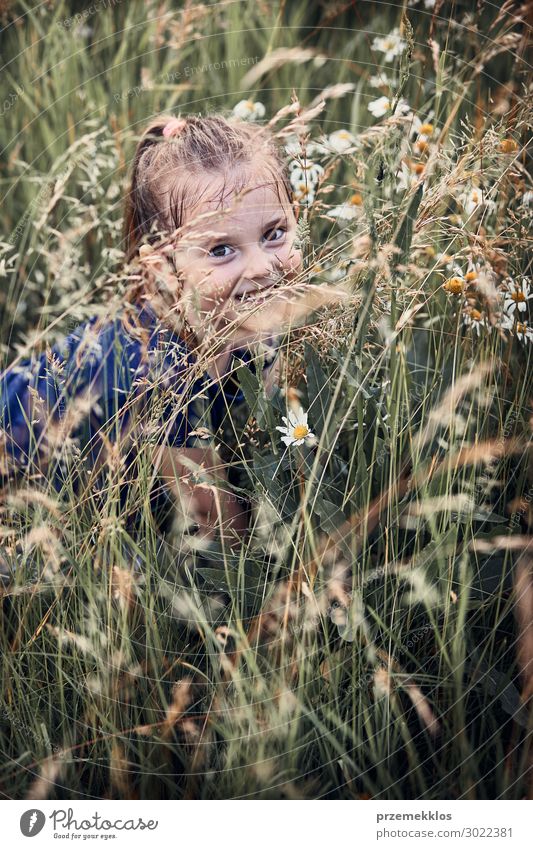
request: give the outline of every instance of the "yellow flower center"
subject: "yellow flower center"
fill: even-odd
[[[418,140],[415,145],[417,149],[421,152],[427,151],[428,145],[427,141],[423,140]]]
[[[425,135],[430,135],[434,132],[434,128],[433,124],[429,123],[424,123],[420,128],[419,133]]]
[[[520,290],[511,293],[511,298],[516,302],[522,302],[526,301],[526,298],[524,293]]]
[[[363,200],[362,196],[358,193],[354,193],[350,198],[349,203],[352,205],[359,206],[363,204]]]
[[[338,138],[349,140],[350,136],[347,130],[341,130],[338,134]]]
[[[474,203],[478,203],[479,199],[479,196],[477,191],[475,190],[473,190],[471,196],[471,198]]]
[[[525,334],[526,332],[526,324],[521,322],[517,322],[516,329],[518,333]]]
[[[514,152],[518,149],[518,145],[516,141],[510,138],[504,138],[500,143],[500,150],[505,153],[510,153]]]
[[[477,274],[475,271],[471,271],[466,273],[465,278],[467,282],[471,282],[476,279],[477,279]]]
[[[482,316],[481,317],[481,312],[474,308],[470,311],[471,320],[476,321],[480,321]]]
[[[453,277],[448,279],[444,285],[444,288],[448,291],[453,294],[460,294],[463,290],[463,280],[458,277]]]
[[[253,110],[254,106],[254,105],[253,101],[249,100],[247,100],[245,104],[248,109]]]
[[[416,163],[414,166],[414,171],[416,174],[420,174],[423,173],[424,169],[424,165],[421,163]]]
[[[301,439],[305,437],[309,432],[309,428],[305,425],[297,425],[294,429],[293,435],[295,439]]]

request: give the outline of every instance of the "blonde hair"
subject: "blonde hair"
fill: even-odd
[[[233,178],[232,187],[236,192],[245,187],[247,180],[246,167],[259,158],[267,171],[271,174],[273,185],[284,193],[291,204],[293,200],[287,165],[275,139],[267,126],[217,114],[202,116],[187,116],[179,121],[172,115],[161,116],[147,127],[139,141],[134,155],[125,206],[123,239],[126,261],[131,261],[135,257],[142,242],[154,243],[154,229],[170,233],[182,226],[185,210],[192,194],[188,178],[202,172],[227,172],[239,165],[243,166]],[[175,128],[167,135],[171,127]]]

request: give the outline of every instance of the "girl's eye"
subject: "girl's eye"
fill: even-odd
[[[231,254],[220,252],[227,249],[231,252],[232,250],[229,245],[225,244],[215,245],[209,252],[209,255],[218,258],[226,258]]]
[[[286,229],[282,227],[277,227],[267,231],[264,237],[266,241],[277,241],[284,237],[285,232],[286,234]]]

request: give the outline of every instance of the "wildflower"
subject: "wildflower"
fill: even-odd
[[[308,426],[308,414],[300,406],[288,412],[288,417],[282,417],[282,421],[284,421],[286,426],[276,426],[276,429],[285,434],[280,439],[288,446],[293,445],[299,445],[306,441],[313,442],[316,438],[311,432]]]
[[[448,279],[443,285],[443,288],[450,293],[456,295],[460,294],[464,291],[465,283],[464,279],[462,277],[454,276]]]
[[[514,139],[510,138],[505,138],[500,141],[499,146],[500,151],[507,154],[516,152],[518,149],[518,144]]]
[[[414,141],[414,149],[418,154],[427,153],[431,139],[437,135],[438,131],[434,124],[427,119],[423,122],[414,113],[411,118],[410,135],[410,139]]]
[[[525,322],[517,321],[515,331],[519,339],[523,342],[527,344],[527,342],[533,343],[533,327],[531,327]]]
[[[294,160],[289,165],[291,185],[294,187],[302,181],[313,184],[317,183],[324,171],[324,168],[318,163],[307,160],[297,161],[299,160]]]
[[[504,310],[511,315],[517,310],[524,313],[527,309],[527,301],[533,297],[533,292],[531,288],[529,278],[523,277],[521,283],[519,284],[511,278],[507,278],[505,282],[508,291],[504,295]]]
[[[501,330],[514,331],[519,339],[524,343],[533,342],[533,327],[529,326],[526,321],[519,321],[517,316],[515,314],[516,321],[512,317],[505,313],[502,313],[498,326]]]
[[[501,313],[497,325],[500,329],[505,330],[513,330],[515,323],[512,317],[505,313]]]
[[[484,266],[479,262],[470,257],[467,264],[467,269],[464,275],[465,282],[469,285],[473,285],[477,281],[480,286],[482,286],[484,280],[492,274],[492,270],[486,265]]]
[[[470,307],[465,310],[463,317],[463,323],[475,330],[479,337],[481,328],[491,330],[491,326],[488,324],[487,319],[483,314],[483,313],[475,308]]]
[[[349,258],[344,258],[339,261],[333,268],[329,273],[328,279],[332,282],[335,282],[344,278],[348,275],[349,268],[353,260]]]
[[[333,132],[328,136],[327,143],[335,153],[343,153],[355,144],[355,138],[352,133],[345,129],[341,129]]]
[[[265,106],[259,101],[254,102],[250,100],[241,100],[234,106],[233,111],[234,116],[244,120],[255,120],[264,116],[265,114]]]
[[[397,191],[404,191],[419,183],[420,179],[420,175],[424,172],[417,172],[416,168],[412,170],[409,164],[402,160],[400,168],[400,173],[397,179],[396,188]]]
[[[308,207],[313,203],[315,196],[314,186],[308,184],[304,179],[296,183],[291,180],[291,183],[293,187],[294,200],[301,203],[305,203]]]
[[[472,187],[463,194],[461,200],[464,210],[469,217],[480,209],[484,207],[490,212],[494,210],[496,205],[495,205],[494,201],[488,199],[486,191],[478,187]]]
[[[387,113],[392,107],[392,100],[384,96],[372,101],[368,105],[368,110],[377,118],[381,117]],[[395,112],[399,114],[407,114],[410,110],[410,106],[404,98],[400,98],[396,106]]]
[[[388,77],[386,73],[381,71],[376,75],[371,76],[368,81],[370,86],[376,88],[380,88],[384,86],[387,86],[391,88],[395,88],[398,84],[396,79]]]
[[[390,62],[397,56],[401,54],[406,46],[406,42],[400,35],[399,28],[395,27],[387,36],[379,36],[375,38],[372,44],[372,50],[376,50],[385,53],[384,62]]]
[[[426,153],[429,147],[428,141],[425,139],[419,136],[417,140],[414,145],[415,150],[419,154]]]
[[[351,220],[361,216],[363,209],[363,197],[358,193],[354,193],[348,201],[329,210],[328,214],[329,216],[343,220]]]
[[[384,96],[372,101],[368,105],[368,110],[377,118],[382,117],[390,109],[391,103],[390,98]]]
[[[307,159],[314,155],[323,155],[328,152],[326,148],[321,143],[312,141],[303,142],[297,137],[293,137],[285,146],[285,150],[293,159]]]
[[[462,269],[459,265],[455,260],[454,256],[444,252],[437,255],[436,261],[438,265],[444,265],[447,272],[449,272],[450,277],[455,276],[461,278],[463,277]]]

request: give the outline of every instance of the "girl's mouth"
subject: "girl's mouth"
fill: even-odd
[[[250,302],[254,304],[260,303],[268,299],[275,284],[272,284],[259,290],[256,290],[243,293],[234,299],[239,303],[245,303]]]

